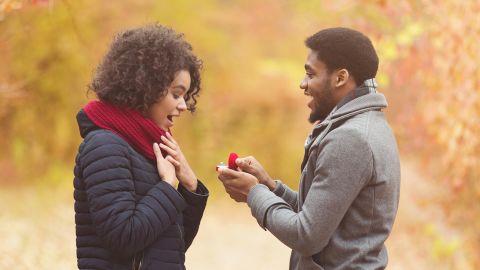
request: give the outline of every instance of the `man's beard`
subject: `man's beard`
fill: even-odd
[[[317,105],[317,106],[310,114],[308,121],[313,124],[317,122],[321,122],[326,119],[326,118],[329,114],[332,111],[330,110],[326,110],[325,107],[322,107]],[[332,108],[333,110],[333,107]]]
[[[312,95],[314,99],[314,107],[311,112],[308,121],[313,124],[318,121],[323,121],[332,111],[336,104],[333,97],[332,93],[333,89],[330,86],[330,78],[324,82],[318,94]]]

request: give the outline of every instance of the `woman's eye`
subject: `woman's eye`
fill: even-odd
[[[306,76],[311,79],[313,76],[313,74],[307,73],[306,72]]]
[[[174,99],[178,99],[181,97],[179,95],[173,94]]]

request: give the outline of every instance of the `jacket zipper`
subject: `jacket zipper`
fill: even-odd
[[[183,240],[184,242],[183,234],[182,230],[179,224],[176,224],[179,230],[182,242]]]

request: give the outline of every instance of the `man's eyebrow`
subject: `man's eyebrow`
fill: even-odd
[[[313,71],[312,67],[308,64],[305,64],[304,66],[305,70],[312,71]]]

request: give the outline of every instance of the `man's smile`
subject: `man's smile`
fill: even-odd
[[[313,97],[309,92],[305,90],[304,93],[304,94],[307,98],[307,106],[311,109],[313,109],[314,98]]]

